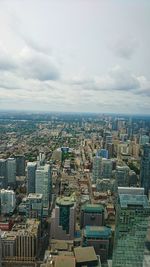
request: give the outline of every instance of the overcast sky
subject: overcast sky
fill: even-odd
[[[56,111],[104,112],[150,114],[150,0],[0,0],[0,109]]]

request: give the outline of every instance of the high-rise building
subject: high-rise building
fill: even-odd
[[[128,194],[119,194],[117,209],[117,219],[115,233],[114,245],[113,254],[112,267],[142,267],[143,265],[144,251],[144,247],[146,235],[148,224],[148,220],[150,213],[150,206],[148,201],[147,196],[141,194],[137,195],[134,189],[134,194],[128,188]]]
[[[76,206],[74,198],[70,197],[58,197],[56,201],[56,205],[54,209],[53,209],[51,221],[51,239],[70,240],[74,239],[75,229],[76,217],[75,219],[76,212],[75,214],[76,208]]]
[[[52,185],[51,176],[51,171],[50,166],[49,164],[45,164],[47,165],[37,167],[36,174],[35,192],[43,195],[43,215],[47,216],[49,211],[51,196],[51,189]]]
[[[35,178],[36,174],[37,164],[36,162],[28,162],[27,165],[27,191],[28,195],[30,193],[35,193]]]
[[[150,144],[145,144],[143,147],[143,154],[141,158],[141,171],[140,175],[141,181],[141,186],[144,187],[145,191],[145,194],[148,195],[150,188]]]
[[[2,247],[1,234],[1,229],[0,231],[0,267],[2,267]]]
[[[150,139],[148,135],[140,135],[139,143],[140,145],[144,145],[148,143],[149,143]]]
[[[7,161],[7,173],[8,181],[8,185],[14,188],[16,184],[16,162],[15,158],[8,158]]]
[[[83,232],[83,246],[93,246],[97,255],[100,255],[100,258],[102,263],[107,261],[108,259],[110,248],[112,233],[111,229],[110,227],[100,226],[86,226]]]
[[[7,160],[5,159],[0,159],[0,188],[6,188],[7,186]]]
[[[0,250],[2,254],[2,259],[5,260],[14,260],[16,253],[16,232],[10,231],[4,231],[1,237],[1,250]]]
[[[86,205],[82,206],[81,211],[81,228],[83,228],[88,225],[93,226],[100,226],[104,225],[104,207],[102,205],[98,204],[84,204]]]
[[[95,183],[97,179],[101,178],[102,170],[102,158],[98,156],[97,156],[93,158],[93,165],[92,178]]]
[[[112,174],[112,161],[108,159],[103,158],[102,161],[102,177],[105,178],[111,178]]]
[[[1,214],[12,214],[16,206],[16,198],[15,194],[13,190],[7,190],[3,189],[1,190],[0,191],[0,196],[1,204],[0,202],[1,208]]]
[[[108,143],[107,146],[108,154],[108,158],[110,158],[108,159],[113,158],[114,154],[114,144],[112,143]]]
[[[116,177],[118,185],[119,186],[128,186],[129,184],[129,172],[130,168],[127,166],[117,166],[116,169]]]
[[[25,156],[23,155],[17,155],[15,156],[16,162],[16,176],[25,176]]]
[[[26,216],[29,218],[35,218],[42,219],[43,213],[43,207],[42,194],[30,193],[27,198],[26,205]]]
[[[100,157],[108,159],[108,150],[106,149],[101,149],[97,151],[97,156],[101,156]]]
[[[16,231],[16,253],[15,251],[16,260],[27,261],[33,261],[37,255],[38,254],[39,244],[39,240],[41,233],[40,221],[39,221],[36,219],[27,219],[26,223],[19,224],[15,224],[12,229],[15,233]]]

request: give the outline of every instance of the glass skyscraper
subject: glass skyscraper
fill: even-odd
[[[142,195],[133,194],[131,191],[131,194],[119,194],[119,202],[117,206],[117,217],[115,233],[114,246],[113,256],[112,267],[142,267],[143,265],[144,251],[144,247],[146,235],[148,224],[148,218],[150,214],[150,206],[148,201],[147,196],[140,194]]]
[[[141,181],[141,186],[144,187],[145,191],[145,194],[148,195],[150,188],[150,143],[149,145],[148,143],[143,146],[143,154],[141,160],[141,171],[140,175]]]

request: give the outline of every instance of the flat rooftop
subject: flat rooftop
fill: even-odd
[[[75,262],[75,258],[74,257],[66,256],[57,256],[55,262],[55,267],[74,267],[76,266]]]
[[[36,193],[31,193],[28,195],[28,199],[42,199],[42,196],[44,195]]]
[[[92,261],[97,261],[97,257],[95,251],[93,247],[76,247],[75,249],[74,247],[74,252],[77,264],[78,263],[84,263]]]
[[[82,206],[82,210],[88,213],[100,213],[104,211],[104,207],[102,205],[98,204],[87,204]]]
[[[64,196],[66,197],[62,196],[64,197],[57,197],[56,204],[59,206],[71,206],[69,207],[74,206],[75,201],[73,197],[71,195],[70,197]]]
[[[119,198],[121,207],[123,208],[127,208],[129,204],[130,205],[137,206],[142,206],[144,208],[150,208],[150,207],[147,196],[145,195],[141,195],[125,194],[119,194]]]
[[[104,238],[108,239],[111,235],[112,230],[111,229],[111,228],[103,226],[86,226],[84,231],[84,235],[88,238],[88,237],[93,238]]]

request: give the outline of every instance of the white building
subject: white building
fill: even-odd
[[[0,191],[1,207],[1,214],[9,214],[13,213],[14,210],[16,206],[16,198],[15,194],[13,190],[7,190],[3,189]]]

